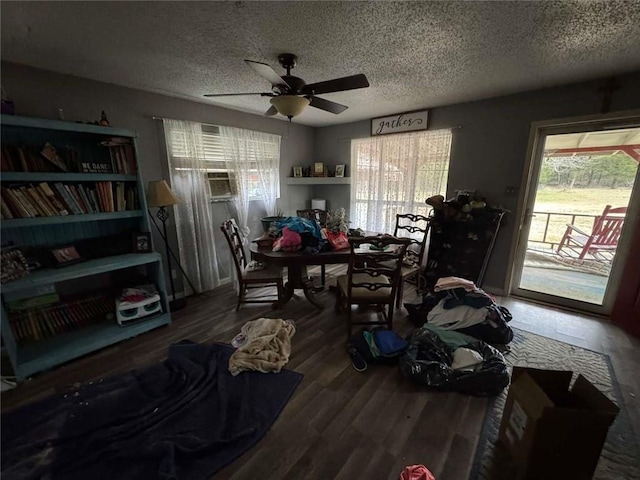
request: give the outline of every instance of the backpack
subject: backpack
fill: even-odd
[[[354,368],[358,371],[362,371],[366,370],[368,363],[377,363],[389,365],[397,364],[400,356],[405,352],[408,346],[408,342],[392,331],[381,328],[368,331],[370,330],[364,330],[351,337],[347,343],[347,351],[351,355]]]

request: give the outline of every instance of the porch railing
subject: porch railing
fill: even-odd
[[[596,214],[585,214],[554,212],[546,212],[534,211],[529,232],[528,244],[538,244],[549,245],[549,248],[554,249],[560,242],[565,232],[567,224],[574,225],[588,232],[591,230]]]

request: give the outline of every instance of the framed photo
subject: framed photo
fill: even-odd
[[[314,165],[313,172],[313,176],[318,177],[324,176],[324,164],[321,162],[315,162]]]
[[[148,253],[152,251],[151,238],[151,234],[147,232],[133,233],[133,253]]]
[[[1,255],[1,266],[0,283],[6,283],[20,278],[28,274],[27,267],[27,262],[21,250],[14,247],[11,247],[7,249],[3,249]]]
[[[293,169],[293,176],[294,178],[298,178],[303,177],[303,171],[302,166],[294,166]]]
[[[80,262],[82,259],[75,246],[71,245],[60,247],[50,249],[50,253],[52,254],[54,261],[54,267],[60,267],[65,266]]]
[[[335,173],[335,177],[344,177],[345,171],[345,165],[337,165],[336,168]]]

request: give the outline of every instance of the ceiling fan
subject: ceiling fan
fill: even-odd
[[[290,75],[297,62],[296,54],[285,53],[278,56],[279,63],[287,71],[286,75],[280,76],[267,64],[248,60],[243,61],[271,83],[271,91],[266,92],[216,94],[206,94],[205,97],[256,95],[272,97],[270,101],[272,106],[265,112],[264,116],[271,116],[278,113],[286,117],[290,120],[301,113],[308,105],[331,113],[338,114],[346,110],[347,106],[318,97],[315,95],[369,87],[369,83],[364,73],[311,84],[307,84],[301,78]]]

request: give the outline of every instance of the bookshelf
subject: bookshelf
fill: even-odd
[[[3,248],[9,245],[24,251],[30,266],[36,261],[38,266],[22,277],[1,284],[0,330],[4,349],[19,381],[39,372],[171,322],[160,254],[152,251],[143,253],[133,253],[133,234],[150,230],[143,184],[137,167],[136,134],[124,129],[51,120],[1,115],[2,153],[2,219],[0,223]],[[115,298],[121,289],[143,283],[154,284],[161,298],[162,312],[119,326],[115,318]],[[82,261],[56,268],[45,253],[51,248],[76,245]]]

